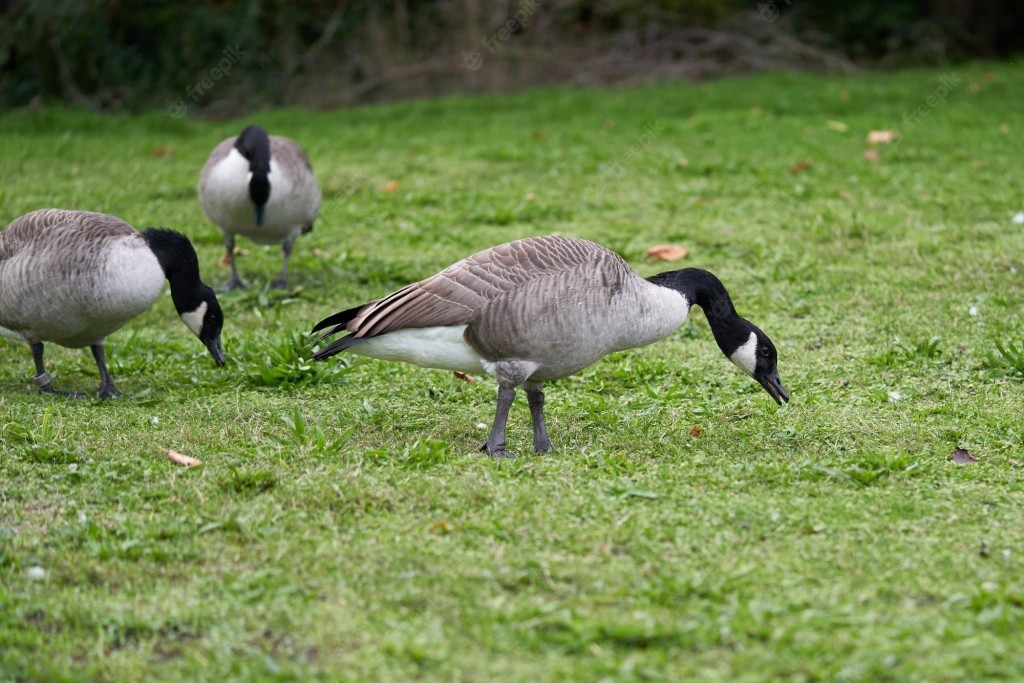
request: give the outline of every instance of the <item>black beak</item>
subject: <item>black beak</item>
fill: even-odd
[[[780,405],[789,401],[789,395],[783,387],[777,370],[774,370],[772,373],[756,377],[757,381],[761,384],[770,396]]]
[[[265,205],[255,205],[255,223],[257,227],[263,226],[264,219]]]
[[[225,359],[222,348],[220,338],[216,338],[216,339],[204,342],[207,348],[218,366],[223,366],[225,363]]]

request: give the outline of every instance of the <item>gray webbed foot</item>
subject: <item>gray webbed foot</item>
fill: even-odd
[[[110,385],[104,385],[99,387],[97,391],[97,397],[101,400],[105,400],[111,398],[120,398],[123,394],[112,384]]]

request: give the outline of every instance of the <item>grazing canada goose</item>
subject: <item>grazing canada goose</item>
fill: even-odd
[[[693,304],[703,309],[719,347],[734,364],[758,381],[779,405],[790,399],[778,376],[776,348],[758,327],[738,315],[724,286],[712,273],[692,267],[643,278],[615,253],[599,244],[580,239],[551,236],[518,240],[471,255],[434,276],[408,286],[381,299],[336,314],[319,322],[312,332],[326,330],[315,342],[345,330],[350,333],[314,353],[314,358],[324,359],[345,350],[365,356],[469,373],[483,371],[496,377],[499,386],[496,416],[483,450],[496,457],[505,455],[505,423],[518,386],[524,385],[532,417],[535,450],[540,453],[552,447],[544,425],[542,382],[571,375],[611,352],[642,346],[665,337],[682,324]]]
[[[310,232],[321,208],[321,192],[305,153],[298,143],[286,137],[270,136],[259,125],[249,125],[239,136],[226,139],[214,148],[201,172],[198,187],[199,199],[205,213],[219,228],[223,236],[231,268],[231,280],[222,290],[229,290],[245,286],[238,274],[235,262],[234,247],[235,235],[243,235],[260,244],[283,244],[284,261],[280,276],[273,286],[278,289],[287,287],[287,269],[293,246],[300,235]]]
[[[43,361],[44,341],[72,348],[91,347],[101,378],[99,398],[119,396],[105,365],[103,339],[148,309],[162,292],[164,279],[169,280],[172,299],[181,321],[203,342],[219,366],[225,363],[220,343],[223,315],[214,291],[201,282],[197,256],[187,237],[164,228],[147,228],[140,232],[119,218],[101,213],[48,209],[22,215],[0,233],[0,325],[31,345],[37,374],[34,379],[42,392],[82,398],[84,394],[54,391]]]

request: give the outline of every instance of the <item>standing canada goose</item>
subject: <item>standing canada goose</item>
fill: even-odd
[[[72,348],[91,347],[101,378],[98,397],[106,398],[120,395],[107,371],[103,342],[106,337],[149,308],[163,291],[163,280],[169,280],[172,299],[181,321],[204,343],[218,365],[225,363],[220,343],[223,315],[214,291],[201,282],[197,256],[187,237],[164,228],[147,228],[140,232],[119,218],[101,213],[48,209],[31,212],[15,220],[0,235],[0,325],[31,345],[36,371],[35,381],[41,392],[84,398],[84,394],[54,391],[43,361],[44,341]]]
[[[285,288],[287,284],[287,269],[293,246],[300,235],[310,232],[321,208],[321,192],[305,153],[298,143],[286,137],[270,136],[259,125],[250,125],[237,137],[225,139],[214,148],[201,172],[198,187],[199,199],[205,213],[219,228],[223,236],[231,268],[231,280],[222,290],[230,290],[245,286],[236,269],[234,250],[235,235],[243,235],[260,244],[283,244],[284,261],[280,276],[274,283],[274,288]]]
[[[496,458],[505,455],[505,423],[518,386],[524,385],[532,417],[535,450],[540,453],[552,447],[544,425],[542,382],[571,375],[612,352],[643,346],[665,337],[683,323],[691,306],[698,305],[703,309],[719,347],[734,364],[758,381],[779,405],[790,400],[777,371],[777,351],[769,338],[757,327],[737,314],[727,291],[717,277],[704,270],[689,268],[643,278],[615,253],[599,244],[575,238],[551,236],[518,240],[471,255],[434,276],[408,286],[381,299],[336,314],[319,322],[312,332],[328,329],[316,341],[346,330],[349,334],[312,354],[320,360],[345,350],[379,359],[404,361],[423,366],[472,373],[482,370],[496,377],[499,386],[495,421],[483,449]]]

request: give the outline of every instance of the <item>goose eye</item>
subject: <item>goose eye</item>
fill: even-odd
[[[767,347],[762,347],[760,350],[760,355],[763,357],[768,358],[770,355],[770,349]]]

